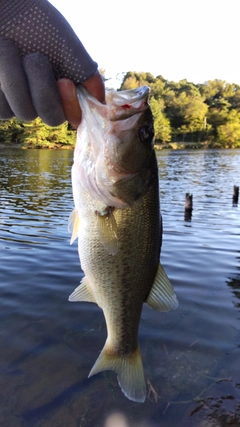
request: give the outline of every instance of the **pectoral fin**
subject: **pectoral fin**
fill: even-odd
[[[154,283],[146,301],[145,301],[149,306],[155,310],[160,311],[167,312],[173,310],[177,308],[178,304],[177,298],[173,288],[161,264],[159,264],[157,272]]]
[[[117,253],[118,249],[117,229],[117,225],[111,208],[107,208],[106,212],[102,214],[98,212],[97,213],[97,219],[98,223],[97,224],[99,236],[99,238],[103,246],[109,253],[109,254],[114,255]]]
[[[88,282],[86,277],[84,277],[81,282],[80,284],[69,297],[68,301],[69,300],[71,302],[80,302],[78,301],[87,302],[91,302],[96,303],[96,301],[92,293],[89,289]]]
[[[72,212],[69,218],[68,225],[68,231],[72,234],[70,242],[70,246],[73,243],[78,236],[78,234],[80,222],[79,214],[76,208],[72,211]]]

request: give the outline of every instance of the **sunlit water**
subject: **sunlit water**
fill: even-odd
[[[105,342],[106,332],[103,314],[96,305],[84,303],[70,304],[67,297],[79,283],[82,276],[77,251],[77,242],[70,246],[67,228],[68,217],[73,207],[70,177],[73,151],[16,150],[0,150],[0,425],[5,427],[61,427],[103,427],[112,412],[119,411],[125,415],[129,426],[162,427],[209,426],[206,420],[209,415],[220,423],[210,404],[212,399],[221,399],[225,403],[231,400],[233,414],[240,400],[240,244],[240,208],[232,204],[233,185],[239,185],[240,151],[158,151],[160,177],[161,205],[164,227],[161,260],[178,296],[180,308],[170,313],[157,313],[144,306],[140,327],[139,338],[148,387],[148,397],[143,405],[126,400],[119,388],[115,373],[108,371],[87,379],[88,374]],[[184,204],[186,192],[193,193],[193,209],[191,218],[185,217]]]

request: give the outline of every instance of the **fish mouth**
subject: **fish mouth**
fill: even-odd
[[[109,117],[108,117],[111,122],[120,121],[124,119],[129,118],[137,114],[140,114],[148,108],[149,108],[148,100],[149,98],[149,92],[150,90],[148,86],[142,86],[142,87],[118,92],[110,90],[106,92],[106,101],[109,107]]]

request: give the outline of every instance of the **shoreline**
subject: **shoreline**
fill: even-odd
[[[218,144],[202,142],[204,143],[186,142],[172,142],[168,143],[163,143],[159,144],[155,143],[154,146],[155,150],[163,150],[165,149],[170,150],[199,149],[203,150],[204,149],[223,149],[221,150],[230,149],[237,149],[240,147],[229,147],[231,146],[220,147]],[[39,149],[54,150],[58,149],[69,150],[74,150],[75,145],[59,144],[54,143],[52,144],[40,146],[32,144],[28,144],[24,145],[25,144],[8,143],[0,142],[0,149],[5,149],[9,148],[14,149],[24,149],[22,150],[31,149]]]
[[[154,145],[155,150],[160,150],[165,149],[174,150],[193,149],[191,150],[198,149],[196,150],[219,149],[223,150],[230,149],[236,149],[240,148],[240,147],[233,147],[229,145],[222,146],[216,142],[208,142],[204,141],[206,142],[179,142],[159,143],[160,144],[156,143]]]
[[[53,144],[44,146],[39,146],[32,144],[23,145],[25,144],[7,143],[5,143],[1,142],[0,145],[0,149],[12,148],[15,149],[43,149],[50,150],[59,149],[74,150],[75,146],[76,145],[58,144]]]

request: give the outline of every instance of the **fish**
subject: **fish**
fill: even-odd
[[[72,235],[70,244],[77,238],[81,268],[85,275],[79,285],[69,297],[70,302],[84,301],[97,304],[102,310],[106,321],[107,337],[105,344],[96,362],[90,372],[89,377],[105,370],[112,370],[116,372],[121,390],[128,399],[138,402],[144,402],[146,397],[146,383],[138,340],[139,323],[144,303],[158,311],[169,311],[177,308],[178,302],[173,288],[159,260],[162,242],[162,219],[160,211],[158,166],[154,146],[154,120],[149,103],[149,87],[143,86],[135,89],[120,91],[106,89],[106,104],[102,104],[82,87],[78,88],[78,97],[82,112],[82,120],[77,130],[77,138],[72,169],[72,188],[75,207],[69,218],[69,230]]]

